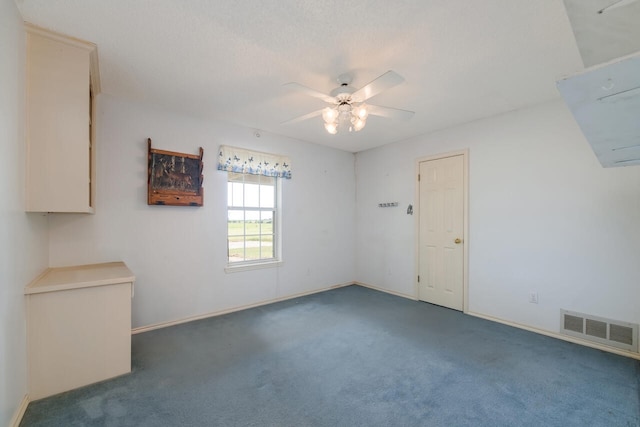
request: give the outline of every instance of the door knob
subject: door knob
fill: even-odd
[[[459,238],[456,238],[454,241],[455,244],[459,244],[463,241]]]

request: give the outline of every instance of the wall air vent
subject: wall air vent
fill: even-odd
[[[638,352],[638,324],[629,323],[566,310],[561,310],[561,321],[560,332],[563,334],[610,346],[634,352]]]

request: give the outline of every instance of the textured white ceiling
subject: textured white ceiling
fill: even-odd
[[[355,152],[559,97],[554,81],[584,69],[562,0],[352,0],[348,2],[336,0],[16,0],[25,21],[98,44],[102,91],[119,97],[147,102],[194,115],[221,120]],[[370,116],[366,127],[359,133],[326,134],[320,117],[295,124],[281,125],[286,120],[324,107],[323,102],[286,89],[281,85],[294,81],[327,93],[336,86],[336,76],[349,71],[354,76],[353,86],[359,88],[391,68],[407,81],[371,99],[370,103],[415,111],[415,115],[408,123]]]

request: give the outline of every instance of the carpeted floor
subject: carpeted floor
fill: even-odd
[[[356,286],[349,287],[133,336],[133,370],[131,374],[31,403],[20,426],[351,426],[580,426],[640,426],[640,362],[469,316],[440,307],[397,297]]]

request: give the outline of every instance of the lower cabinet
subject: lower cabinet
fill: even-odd
[[[131,302],[135,277],[123,262],[73,267],[49,269],[26,288],[28,323],[27,339],[28,343],[29,394],[31,401],[131,372]]]

